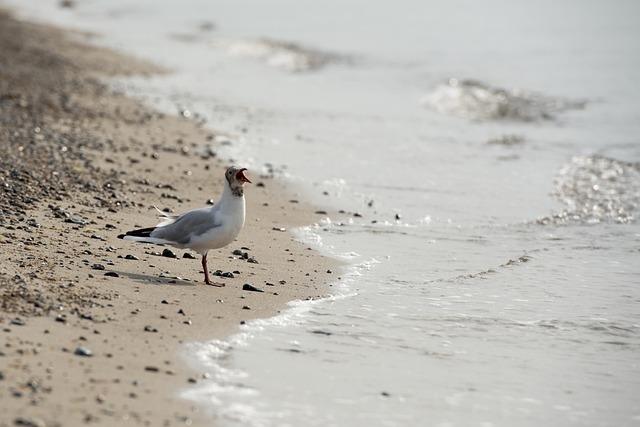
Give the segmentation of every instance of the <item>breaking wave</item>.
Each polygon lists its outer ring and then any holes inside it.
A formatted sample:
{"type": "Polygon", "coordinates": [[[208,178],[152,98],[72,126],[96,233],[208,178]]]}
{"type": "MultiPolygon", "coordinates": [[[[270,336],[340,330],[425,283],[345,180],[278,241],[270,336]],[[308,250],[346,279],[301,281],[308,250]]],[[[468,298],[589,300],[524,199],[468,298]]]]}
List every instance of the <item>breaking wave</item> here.
{"type": "Polygon", "coordinates": [[[296,73],[314,71],[324,67],[330,64],[345,60],[342,56],[335,54],[307,48],[293,43],[261,38],[233,39],[225,39],[221,38],[213,42],[214,47],[225,50],[231,56],[243,57],[258,60],[269,66],[291,73],[296,73]]]}
{"type": "Polygon", "coordinates": [[[570,163],[561,168],[556,177],[556,185],[553,195],[566,206],[561,212],[538,220],[541,224],[556,223],[580,222],[590,224],[604,222],[611,222],[624,224],[635,222],[640,212],[640,163],[630,163],[612,159],[598,155],[573,157],[570,163]]]}
{"type": "Polygon", "coordinates": [[[432,108],[442,113],[458,116],[474,120],[513,120],[526,122],[544,120],[553,120],[557,114],[567,110],[578,109],[584,109],[586,101],[572,101],[556,98],[533,92],[528,92],[521,89],[505,89],[493,87],[474,80],[459,80],[452,77],[447,83],[439,85],[432,93],[425,95],[422,99],[422,104],[428,108],[432,108]]]}

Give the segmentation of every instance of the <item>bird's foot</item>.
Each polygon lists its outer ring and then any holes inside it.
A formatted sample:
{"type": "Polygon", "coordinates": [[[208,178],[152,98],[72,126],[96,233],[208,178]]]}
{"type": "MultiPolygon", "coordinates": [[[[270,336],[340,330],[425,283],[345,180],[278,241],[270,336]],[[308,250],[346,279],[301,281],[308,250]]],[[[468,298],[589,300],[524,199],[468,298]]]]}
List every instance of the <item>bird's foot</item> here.
{"type": "Polygon", "coordinates": [[[225,285],[224,283],[216,282],[212,282],[208,280],[206,280],[205,283],[207,285],[218,287],[225,287],[225,285]]]}

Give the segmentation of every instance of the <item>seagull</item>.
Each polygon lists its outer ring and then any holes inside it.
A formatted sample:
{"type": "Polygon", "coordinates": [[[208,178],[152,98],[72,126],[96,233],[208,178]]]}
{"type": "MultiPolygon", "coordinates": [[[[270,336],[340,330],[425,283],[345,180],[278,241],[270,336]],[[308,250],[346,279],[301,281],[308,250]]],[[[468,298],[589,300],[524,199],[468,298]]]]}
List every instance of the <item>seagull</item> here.
{"type": "Polygon", "coordinates": [[[205,284],[223,288],[224,284],[210,281],[207,265],[207,254],[210,249],[216,249],[224,247],[233,242],[243,228],[245,220],[245,210],[244,183],[252,183],[243,173],[248,169],[232,166],[225,171],[225,185],[219,201],[212,206],[191,210],[180,215],[169,215],[157,209],[163,220],[157,226],[129,231],[117,237],[121,239],[154,244],[166,244],[180,248],[188,248],[202,255],[202,265],[204,270],[205,284]]]}

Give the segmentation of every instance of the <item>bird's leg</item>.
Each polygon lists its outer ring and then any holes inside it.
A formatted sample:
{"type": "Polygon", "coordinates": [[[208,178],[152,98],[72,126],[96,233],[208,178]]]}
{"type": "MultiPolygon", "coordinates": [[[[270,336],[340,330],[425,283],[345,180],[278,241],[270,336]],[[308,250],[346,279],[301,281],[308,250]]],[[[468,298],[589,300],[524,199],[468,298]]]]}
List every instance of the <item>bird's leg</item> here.
{"type": "Polygon", "coordinates": [[[205,280],[205,284],[218,287],[224,287],[225,285],[224,283],[212,282],[210,281],[208,272],[207,261],[207,254],[205,253],[202,258],[202,265],[204,270],[205,280]]]}

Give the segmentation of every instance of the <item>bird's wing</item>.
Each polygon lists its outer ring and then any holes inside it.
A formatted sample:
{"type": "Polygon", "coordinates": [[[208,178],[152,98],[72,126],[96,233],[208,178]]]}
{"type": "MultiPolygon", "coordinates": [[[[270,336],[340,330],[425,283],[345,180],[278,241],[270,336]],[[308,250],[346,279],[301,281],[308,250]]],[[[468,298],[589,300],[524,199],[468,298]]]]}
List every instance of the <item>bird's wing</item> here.
{"type": "Polygon", "coordinates": [[[178,243],[183,245],[188,243],[193,237],[206,233],[213,229],[221,226],[221,221],[217,218],[215,210],[208,208],[200,208],[185,213],[174,219],[169,217],[166,222],[173,220],[171,223],[157,227],[151,234],[151,236],[178,243]]]}

